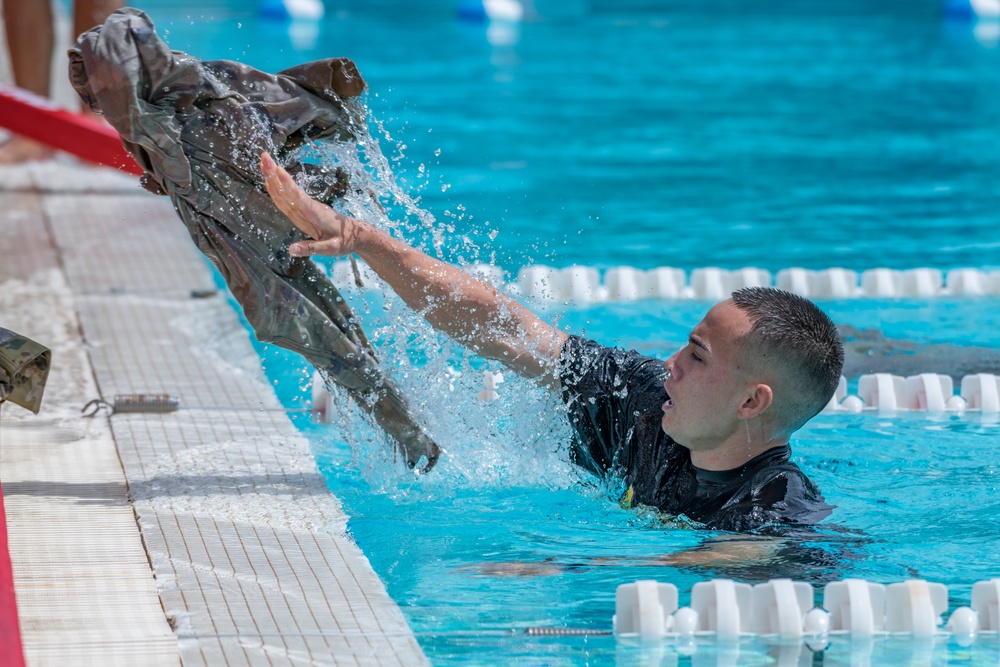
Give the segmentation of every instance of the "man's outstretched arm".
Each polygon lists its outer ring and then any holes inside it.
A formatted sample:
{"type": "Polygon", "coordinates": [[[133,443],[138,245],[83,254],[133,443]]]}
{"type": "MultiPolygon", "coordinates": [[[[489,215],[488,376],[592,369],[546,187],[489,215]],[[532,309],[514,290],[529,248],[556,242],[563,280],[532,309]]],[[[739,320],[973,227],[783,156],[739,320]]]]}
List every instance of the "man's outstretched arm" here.
{"type": "Polygon", "coordinates": [[[260,160],[267,190],[275,204],[295,225],[313,239],[292,244],[289,252],[295,256],[325,255],[330,256],[358,255],[413,309],[425,317],[430,324],[484,357],[497,360],[513,370],[529,377],[542,378],[551,384],[558,384],[555,367],[567,336],[506,295],[455,267],[439,261],[377,229],[369,223],[344,215],[309,197],[294,181],[291,176],[265,153],[260,160]]]}

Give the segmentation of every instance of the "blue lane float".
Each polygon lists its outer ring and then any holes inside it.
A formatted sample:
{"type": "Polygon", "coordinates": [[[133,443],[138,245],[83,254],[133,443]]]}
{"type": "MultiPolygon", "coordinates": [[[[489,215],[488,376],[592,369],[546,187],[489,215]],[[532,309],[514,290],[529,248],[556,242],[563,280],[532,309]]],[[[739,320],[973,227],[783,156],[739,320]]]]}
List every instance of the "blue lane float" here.
{"type": "Polygon", "coordinates": [[[943,11],[946,16],[953,19],[966,20],[984,19],[991,20],[1000,19],[1000,0],[948,0],[943,7],[943,11]]]}
{"type": "Polygon", "coordinates": [[[280,20],[319,21],[325,14],[325,8],[322,0],[263,0],[260,6],[259,13],[264,18],[280,20]]]}
{"type": "Polygon", "coordinates": [[[518,0],[463,0],[455,11],[459,19],[471,22],[500,21],[519,22],[523,20],[525,12],[522,3],[518,0]]]}

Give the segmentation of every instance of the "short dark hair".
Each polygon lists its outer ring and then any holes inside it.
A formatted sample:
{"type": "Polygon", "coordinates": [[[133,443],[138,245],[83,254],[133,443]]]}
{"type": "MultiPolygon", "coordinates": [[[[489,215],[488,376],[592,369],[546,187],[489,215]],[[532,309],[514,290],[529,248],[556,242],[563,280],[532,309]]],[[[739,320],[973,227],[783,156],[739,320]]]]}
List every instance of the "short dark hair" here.
{"type": "Polygon", "coordinates": [[[776,371],[781,378],[780,394],[776,390],[773,406],[776,411],[776,423],[787,433],[794,432],[825,407],[837,389],[844,363],[844,351],[834,322],[810,300],[785,291],[768,287],[748,287],[732,293],[733,303],[751,319],[751,330],[739,341],[742,361],[758,369],[776,371]]]}

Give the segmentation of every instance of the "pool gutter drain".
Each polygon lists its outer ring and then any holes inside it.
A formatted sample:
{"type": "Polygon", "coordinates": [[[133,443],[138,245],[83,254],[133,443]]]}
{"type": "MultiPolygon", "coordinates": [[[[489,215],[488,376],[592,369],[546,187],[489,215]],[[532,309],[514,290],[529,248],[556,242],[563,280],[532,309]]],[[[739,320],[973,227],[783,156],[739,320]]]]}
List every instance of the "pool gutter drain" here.
{"type": "Polygon", "coordinates": [[[100,399],[91,400],[80,410],[84,417],[93,417],[103,410],[107,410],[110,415],[128,413],[144,413],[161,414],[170,413],[180,410],[227,411],[282,412],[286,413],[303,412],[308,412],[309,408],[270,408],[246,406],[182,406],[178,397],[163,393],[156,394],[136,394],[116,395],[111,403],[100,399]]]}

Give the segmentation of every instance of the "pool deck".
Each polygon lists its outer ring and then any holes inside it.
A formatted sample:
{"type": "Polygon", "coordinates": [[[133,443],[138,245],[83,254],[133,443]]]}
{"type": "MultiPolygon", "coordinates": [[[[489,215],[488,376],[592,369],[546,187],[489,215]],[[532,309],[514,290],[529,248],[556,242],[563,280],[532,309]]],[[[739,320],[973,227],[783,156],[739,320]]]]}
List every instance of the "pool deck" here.
{"type": "Polygon", "coordinates": [[[0,169],[0,324],[53,348],[53,365],[39,416],[7,403],[0,413],[0,471],[21,640],[27,665],[415,665],[428,663],[404,617],[346,530],[347,518],[318,471],[307,441],[295,429],[265,378],[246,331],[167,201],[139,190],[134,179],[108,170],[58,162],[0,169]],[[80,416],[88,400],[136,393],[166,393],[181,399],[176,412],[80,416]]]}

